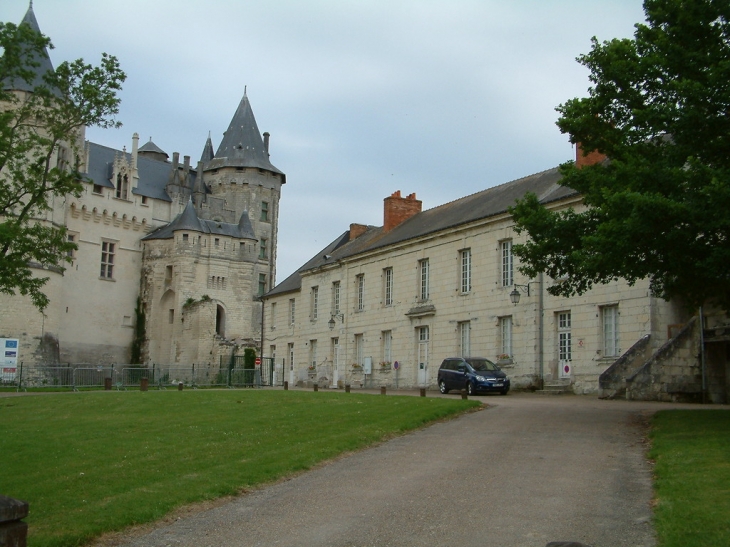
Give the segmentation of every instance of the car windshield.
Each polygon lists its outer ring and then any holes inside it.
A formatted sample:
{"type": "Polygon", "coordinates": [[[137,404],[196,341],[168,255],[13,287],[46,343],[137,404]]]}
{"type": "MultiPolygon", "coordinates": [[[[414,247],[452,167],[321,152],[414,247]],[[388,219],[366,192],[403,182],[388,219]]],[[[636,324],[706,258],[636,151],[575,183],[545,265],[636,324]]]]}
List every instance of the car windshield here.
{"type": "Polygon", "coordinates": [[[499,370],[497,366],[489,360],[485,359],[468,359],[467,361],[475,371],[494,371],[499,370]]]}

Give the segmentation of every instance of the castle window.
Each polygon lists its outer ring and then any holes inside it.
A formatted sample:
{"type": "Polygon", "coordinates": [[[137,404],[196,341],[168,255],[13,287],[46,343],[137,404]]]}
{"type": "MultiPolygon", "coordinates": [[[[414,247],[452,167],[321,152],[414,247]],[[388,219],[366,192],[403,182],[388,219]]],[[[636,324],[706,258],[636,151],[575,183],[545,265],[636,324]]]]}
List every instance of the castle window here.
{"type": "Polygon", "coordinates": [[[219,242],[220,242],[219,238],[215,238],[214,240],[214,244],[217,248],[219,246],[219,242]]]}
{"type": "Polygon", "coordinates": [[[260,240],[259,257],[261,259],[267,259],[267,239],[263,238],[260,240]]]}
{"type": "Polygon", "coordinates": [[[120,173],[117,176],[116,197],[120,199],[127,200],[128,192],[128,176],[125,174],[123,177],[120,173]]]}
{"type": "Polygon", "coordinates": [[[101,185],[93,184],[92,191],[92,193],[101,195],[102,193],[102,187],[101,185]]]}
{"type": "Polygon", "coordinates": [[[266,274],[261,273],[260,275],[259,273],[258,288],[258,295],[261,296],[266,293],[266,274]]]}
{"type": "MultiPolygon", "coordinates": [[[[76,241],[77,235],[75,234],[68,233],[67,236],[67,241],[70,243],[76,243],[76,241]]],[[[75,250],[71,249],[67,251],[66,256],[70,259],[74,259],[75,257],[75,250]]]]}
{"type": "Polygon", "coordinates": [[[261,213],[260,220],[263,221],[267,221],[268,223],[269,217],[269,203],[264,201],[261,204],[261,213]]]}
{"type": "Polygon", "coordinates": [[[102,241],[102,248],[101,259],[100,278],[111,279],[113,278],[114,259],[115,257],[116,244],[108,241],[102,241]]]}
{"type": "Polygon", "coordinates": [[[141,203],[142,205],[146,205],[148,204],[148,200],[147,196],[141,196],[141,203]]]}
{"type": "Polygon", "coordinates": [[[221,305],[217,305],[216,316],[216,332],[219,336],[224,337],[225,335],[225,310],[221,305]]]}
{"type": "Polygon", "coordinates": [[[182,236],[182,240],[185,242],[187,242],[189,237],[189,234],[185,233],[182,236]]]}

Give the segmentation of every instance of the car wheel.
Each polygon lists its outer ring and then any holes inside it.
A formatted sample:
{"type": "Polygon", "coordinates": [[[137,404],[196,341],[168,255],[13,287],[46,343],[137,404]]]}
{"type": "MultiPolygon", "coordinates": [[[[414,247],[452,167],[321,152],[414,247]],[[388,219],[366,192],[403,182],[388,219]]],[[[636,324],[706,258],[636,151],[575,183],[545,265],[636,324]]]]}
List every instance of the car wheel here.
{"type": "Polygon", "coordinates": [[[470,396],[475,394],[475,392],[473,384],[470,382],[468,382],[466,387],[467,393],[470,396]]]}
{"type": "Polygon", "coordinates": [[[440,380],[439,383],[439,388],[441,393],[443,394],[447,394],[449,391],[449,389],[447,388],[445,383],[444,380],[440,380]]]}

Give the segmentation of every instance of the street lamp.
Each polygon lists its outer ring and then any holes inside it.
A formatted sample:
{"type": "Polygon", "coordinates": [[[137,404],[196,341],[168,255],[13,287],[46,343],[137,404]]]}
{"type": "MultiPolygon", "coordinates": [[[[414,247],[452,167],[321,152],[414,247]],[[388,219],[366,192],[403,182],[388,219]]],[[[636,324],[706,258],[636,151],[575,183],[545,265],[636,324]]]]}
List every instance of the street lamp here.
{"type": "Polygon", "coordinates": [[[339,313],[337,314],[331,314],[331,318],[328,322],[329,330],[333,330],[336,324],[335,318],[339,318],[341,320],[339,321],[344,321],[344,317],[343,314],[339,313]]]}
{"type": "Polygon", "coordinates": [[[509,294],[510,300],[516,306],[519,302],[521,297],[520,290],[524,293],[529,297],[530,296],[529,281],[527,285],[522,285],[514,284],[513,287],[514,287],[513,291],[509,294]]]}

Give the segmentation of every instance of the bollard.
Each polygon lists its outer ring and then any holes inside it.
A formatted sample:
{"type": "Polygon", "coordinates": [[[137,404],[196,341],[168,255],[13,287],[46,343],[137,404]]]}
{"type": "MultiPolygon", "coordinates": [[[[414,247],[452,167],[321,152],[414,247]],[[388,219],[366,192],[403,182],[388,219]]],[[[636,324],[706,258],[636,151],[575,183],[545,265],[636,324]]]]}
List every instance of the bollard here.
{"type": "Polygon", "coordinates": [[[467,400],[468,398],[467,390],[463,389],[461,391],[461,397],[463,400],[467,400]]]}
{"type": "Polygon", "coordinates": [[[178,391],[183,391],[183,382],[179,382],[178,385],[178,391]]]}
{"type": "Polygon", "coordinates": [[[27,544],[27,535],[28,525],[21,520],[28,516],[29,508],[28,503],[20,500],[0,495],[0,546],[25,547],[27,544]]]}
{"type": "Polygon", "coordinates": [[[380,394],[382,395],[386,395],[386,386],[381,386],[380,390],[380,394]]]}
{"type": "Polygon", "coordinates": [[[108,391],[112,389],[112,378],[108,377],[104,379],[104,389],[108,391]]]}
{"type": "Polygon", "coordinates": [[[144,392],[148,391],[149,379],[147,378],[141,378],[140,381],[140,391],[144,392]]]}
{"type": "Polygon", "coordinates": [[[350,393],[351,386],[349,385],[351,384],[345,384],[345,391],[346,393],[350,393]]]}
{"type": "Polygon", "coordinates": [[[284,381],[284,390],[288,390],[288,381],[284,381]]]}
{"type": "Polygon", "coordinates": [[[319,384],[315,383],[313,385],[313,391],[316,392],[318,391],[318,385],[319,384]]]}
{"type": "Polygon", "coordinates": [[[426,389],[424,388],[420,388],[420,397],[425,397],[426,395],[426,389]]]}

